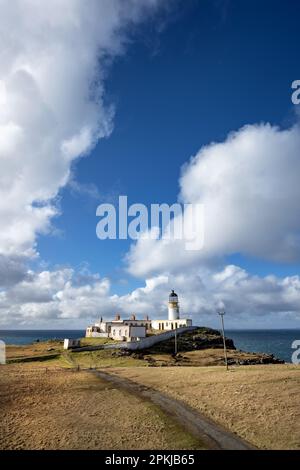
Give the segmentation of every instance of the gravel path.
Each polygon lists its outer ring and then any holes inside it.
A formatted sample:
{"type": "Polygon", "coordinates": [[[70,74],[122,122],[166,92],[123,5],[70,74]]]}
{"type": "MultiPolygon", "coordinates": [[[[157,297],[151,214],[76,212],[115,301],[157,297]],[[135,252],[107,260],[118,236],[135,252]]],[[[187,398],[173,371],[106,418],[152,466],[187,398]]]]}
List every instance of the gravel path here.
{"type": "Polygon", "coordinates": [[[187,405],[179,401],[149,387],[140,385],[130,380],[98,370],[99,371],[93,371],[96,375],[120,388],[124,389],[136,395],[157,405],[166,413],[173,418],[184,428],[205,443],[208,449],[222,450],[253,450],[254,447],[237,436],[214,422],[187,405]]]}

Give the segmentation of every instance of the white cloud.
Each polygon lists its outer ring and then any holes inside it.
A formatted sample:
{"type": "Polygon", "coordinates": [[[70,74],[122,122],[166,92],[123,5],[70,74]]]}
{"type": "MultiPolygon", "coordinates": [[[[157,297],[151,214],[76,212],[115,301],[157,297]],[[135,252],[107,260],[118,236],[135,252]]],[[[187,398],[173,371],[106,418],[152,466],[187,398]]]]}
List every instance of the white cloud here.
{"type": "MultiPolygon", "coordinates": [[[[166,316],[166,296],[170,288],[176,288],[181,295],[183,311],[194,316],[196,322],[203,323],[206,315],[215,318],[215,305],[221,300],[237,319],[245,312],[254,320],[267,313],[273,315],[299,315],[300,280],[298,276],[281,279],[272,276],[258,278],[233,265],[212,270],[211,263],[224,255],[239,251],[247,254],[281,260],[299,259],[299,147],[300,140],[298,126],[282,131],[268,125],[248,126],[229,136],[226,142],[203,147],[184,169],[180,181],[182,202],[205,203],[205,246],[202,252],[187,252],[181,242],[142,240],[132,247],[128,257],[130,273],[146,277],[145,285],[123,296],[111,293],[110,280],[85,272],[76,273],[73,269],[33,272],[26,268],[26,259],[36,255],[36,235],[51,230],[51,220],[59,211],[54,201],[60,189],[70,181],[72,162],[89,152],[99,139],[109,136],[113,126],[113,107],[106,104],[104,84],[108,65],[115,56],[123,53],[128,41],[127,32],[130,27],[145,18],[164,2],[157,0],[53,0],[49,3],[38,0],[0,0],[0,284],[6,288],[0,291],[0,326],[5,327],[79,327],[101,315],[110,317],[117,311],[125,315],[132,313],[166,316]]],[[[95,194],[96,188],[81,187],[73,183],[73,189],[95,194]]]]}
{"type": "Polygon", "coordinates": [[[217,272],[206,270],[191,270],[187,273],[174,275],[169,277],[163,275],[147,279],[144,287],[140,287],[125,295],[112,294],[110,281],[97,275],[77,273],[72,269],[62,269],[51,272],[45,271],[38,273],[28,271],[24,279],[0,293],[0,327],[29,327],[83,328],[100,317],[112,318],[117,312],[126,317],[135,312],[140,318],[147,314],[153,318],[165,318],[167,314],[167,299],[170,289],[174,288],[179,293],[182,315],[192,317],[194,324],[218,326],[216,310],[221,301],[224,305],[228,314],[226,320],[228,326],[240,327],[247,326],[254,327],[265,326],[269,321],[269,326],[295,326],[300,319],[300,276],[287,277],[283,279],[272,276],[260,277],[251,275],[237,266],[230,265],[217,272]]]}
{"type": "Polygon", "coordinates": [[[54,0],[47,2],[36,0],[0,0],[0,184],[0,254],[13,256],[22,255],[33,256],[35,249],[36,234],[49,231],[52,217],[58,213],[54,199],[60,188],[66,184],[70,175],[70,167],[73,160],[88,153],[98,140],[109,135],[112,129],[113,108],[105,104],[104,87],[108,60],[124,52],[127,40],[127,30],[136,23],[143,20],[162,3],[157,0],[54,0]]]}
{"type": "Polygon", "coordinates": [[[27,277],[27,269],[25,264],[26,260],[22,257],[11,257],[0,255],[0,286],[7,287],[18,283],[27,277]]]}
{"type": "Polygon", "coordinates": [[[180,181],[180,200],[185,203],[202,203],[204,207],[204,248],[199,251],[186,251],[184,241],[150,240],[141,239],[132,246],[127,258],[129,272],[137,276],[147,276],[162,272],[177,272],[187,267],[202,263],[208,264],[234,252],[282,262],[299,261],[300,255],[300,187],[299,183],[300,167],[300,130],[298,125],[286,130],[281,130],[268,124],[246,126],[235,133],[231,133],[224,143],[213,143],[200,149],[198,153],[183,169],[180,181]]]}

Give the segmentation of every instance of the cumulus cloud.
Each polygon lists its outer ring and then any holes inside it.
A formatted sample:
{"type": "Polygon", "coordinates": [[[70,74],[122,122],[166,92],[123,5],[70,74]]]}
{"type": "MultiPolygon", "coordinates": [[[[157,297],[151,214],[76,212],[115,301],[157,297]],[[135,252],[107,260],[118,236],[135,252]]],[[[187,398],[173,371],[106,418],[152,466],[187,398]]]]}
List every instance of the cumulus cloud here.
{"type": "Polygon", "coordinates": [[[70,182],[72,190],[95,197],[99,194],[97,188],[91,185],[79,185],[72,175],[72,164],[77,158],[87,155],[99,140],[109,136],[113,127],[114,108],[105,100],[105,83],[108,68],[114,57],[124,53],[130,39],[132,27],[152,15],[163,3],[159,0],[54,0],[47,2],[36,0],[0,0],[0,246],[0,286],[1,316],[2,323],[10,319],[8,325],[25,322],[75,316],[86,311],[93,315],[100,299],[106,292],[109,283],[95,275],[80,272],[75,274],[73,270],[45,271],[38,273],[28,270],[27,261],[37,255],[36,238],[38,234],[47,233],[53,229],[51,225],[52,219],[59,214],[56,198],[61,188],[70,182]]]}
{"type": "Polygon", "coordinates": [[[27,277],[26,259],[21,256],[11,256],[11,257],[0,255],[0,286],[7,287],[18,283],[27,277]]]}
{"type": "Polygon", "coordinates": [[[127,258],[129,272],[137,276],[147,276],[160,272],[173,272],[198,263],[210,263],[227,255],[238,253],[281,262],[299,261],[300,255],[300,187],[299,183],[300,167],[299,149],[300,145],[300,127],[296,125],[289,129],[283,130],[267,124],[245,126],[238,131],[230,134],[224,142],[211,144],[202,148],[183,168],[180,180],[180,189],[179,200],[184,203],[204,204],[204,245],[201,251],[187,251],[185,242],[176,240],[150,240],[140,239],[132,246],[127,258]]]}
{"type": "Polygon", "coordinates": [[[164,2],[157,0],[54,0],[47,2],[36,0],[0,0],[0,285],[6,289],[0,290],[0,326],[5,327],[64,327],[83,326],[101,315],[110,318],[117,310],[124,316],[134,312],[162,318],[166,316],[166,293],[173,287],[181,294],[183,312],[194,317],[195,323],[205,323],[205,316],[215,319],[215,306],[222,300],[234,315],[248,314],[252,319],[267,314],[298,317],[300,280],[298,276],[281,279],[271,276],[263,278],[253,276],[236,266],[212,268],[212,263],[227,254],[235,252],[286,261],[299,259],[299,147],[299,127],[283,130],[267,125],[247,126],[230,135],[225,142],[204,147],[183,169],[180,184],[181,189],[179,199],[183,202],[205,204],[205,243],[203,251],[188,252],[181,241],[138,240],[128,255],[129,270],[132,274],[146,277],[145,285],[122,296],[111,293],[110,280],[84,270],[76,273],[72,268],[33,272],[25,265],[28,259],[37,255],[36,236],[51,231],[51,220],[60,213],[55,201],[60,189],[71,181],[72,190],[96,196],[97,187],[81,186],[72,180],[71,168],[75,160],[88,154],[98,140],[109,136],[112,131],[114,110],[105,100],[105,82],[108,66],[114,57],[124,53],[128,40],[128,30],[157,9],[164,2]]]}
{"type": "MultiPolygon", "coordinates": [[[[132,245],[127,257],[128,269],[131,274],[141,277],[164,275],[170,279],[169,287],[177,289],[182,295],[182,309],[193,317],[196,324],[217,324],[216,311],[221,302],[230,314],[228,321],[233,327],[282,326],[296,326],[300,308],[300,277],[296,276],[281,278],[271,275],[263,277],[253,275],[235,265],[226,265],[226,256],[235,253],[258,257],[280,262],[300,261],[300,211],[299,207],[300,189],[298,182],[300,171],[300,130],[298,124],[285,131],[267,124],[244,126],[238,131],[230,134],[224,142],[211,144],[202,148],[182,169],[179,199],[182,203],[204,204],[204,245],[201,251],[187,251],[185,240],[148,239],[142,238],[132,245]]],[[[148,297],[163,298],[165,286],[160,284],[148,297]]],[[[142,307],[143,291],[138,289],[134,293],[142,307]]],[[[157,313],[162,310],[157,304],[157,313]]]]}
{"type": "Polygon", "coordinates": [[[192,270],[187,273],[170,276],[161,275],[147,279],[144,286],[124,295],[116,295],[111,292],[111,284],[109,280],[87,272],[79,274],[70,268],[36,273],[28,270],[26,278],[0,293],[0,327],[29,327],[85,328],[87,324],[96,320],[101,316],[109,319],[119,312],[124,318],[135,312],[141,318],[146,315],[155,318],[167,318],[167,296],[172,287],[179,293],[182,315],[193,319],[195,324],[204,325],[218,325],[216,311],[221,301],[228,313],[227,324],[233,326],[258,326],[262,324],[292,326],[300,319],[300,279],[298,275],[281,279],[274,276],[262,277],[251,275],[235,265],[229,265],[216,272],[205,269],[192,270]]]}
{"type": "Polygon", "coordinates": [[[160,2],[156,0],[55,0],[48,2],[37,0],[0,0],[1,15],[0,20],[0,241],[0,254],[15,256],[21,255],[34,256],[36,235],[51,230],[51,218],[58,214],[55,198],[60,188],[69,180],[71,164],[75,159],[88,153],[100,138],[109,136],[112,130],[113,108],[105,102],[104,85],[108,63],[115,56],[123,53],[127,42],[128,29],[154,11],[160,2]]]}

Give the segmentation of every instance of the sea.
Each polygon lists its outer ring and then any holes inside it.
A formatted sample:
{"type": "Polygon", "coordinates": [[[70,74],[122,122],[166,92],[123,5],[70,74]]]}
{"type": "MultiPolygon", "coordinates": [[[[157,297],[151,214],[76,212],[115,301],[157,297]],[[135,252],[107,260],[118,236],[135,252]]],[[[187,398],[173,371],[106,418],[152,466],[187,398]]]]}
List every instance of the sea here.
{"type": "Polygon", "coordinates": [[[292,343],[296,340],[300,340],[300,329],[251,329],[247,330],[227,330],[225,335],[233,340],[237,349],[243,350],[249,352],[257,352],[273,354],[276,357],[283,360],[288,363],[292,362],[291,357],[295,349],[292,349],[292,343]]]}
{"type": "MultiPolygon", "coordinates": [[[[291,356],[294,351],[291,346],[294,340],[300,340],[300,329],[249,329],[247,330],[225,330],[226,337],[233,339],[236,348],[242,350],[250,352],[257,352],[273,354],[278,358],[291,363],[291,356]]],[[[80,330],[0,330],[0,339],[7,344],[21,345],[30,344],[36,341],[45,341],[51,339],[62,339],[67,338],[74,339],[83,337],[86,331],[80,330]]]]}

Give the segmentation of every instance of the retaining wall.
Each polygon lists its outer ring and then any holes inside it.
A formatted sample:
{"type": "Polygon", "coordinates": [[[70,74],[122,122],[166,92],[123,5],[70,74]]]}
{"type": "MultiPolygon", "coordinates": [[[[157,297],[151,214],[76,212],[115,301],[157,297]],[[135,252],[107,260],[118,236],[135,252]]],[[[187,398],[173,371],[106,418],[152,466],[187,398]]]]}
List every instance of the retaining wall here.
{"type": "MultiPolygon", "coordinates": [[[[77,348],[73,350],[73,352],[90,351],[102,349],[117,349],[140,350],[149,348],[153,345],[171,338],[175,336],[175,330],[171,330],[163,333],[147,337],[139,341],[125,342],[121,342],[110,344],[95,346],[86,346],[81,348],[77,348]]],[[[176,330],[177,335],[190,331],[197,329],[196,325],[189,327],[181,327],[176,330]]]]}

